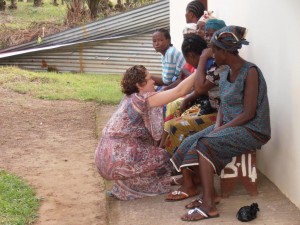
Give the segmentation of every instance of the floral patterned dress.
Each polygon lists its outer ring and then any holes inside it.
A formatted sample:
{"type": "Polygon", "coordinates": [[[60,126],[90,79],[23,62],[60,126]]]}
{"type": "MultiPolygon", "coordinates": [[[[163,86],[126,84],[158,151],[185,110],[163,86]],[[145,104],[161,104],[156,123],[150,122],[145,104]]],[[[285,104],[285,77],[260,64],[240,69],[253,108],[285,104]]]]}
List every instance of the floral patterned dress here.
{"type": "Polygon", "coordinates": [[[149,108],[147,98],[156,93],[147,93],[142,95],[138,94],[133,94],[129,96],[125,96],[121,102],[117,110],[112,116],[103,130],[102,136],[95,152],[95,160],[98,171],[103,178],[115,181],[111,191],[113,195],[122,200],[129,200],[170,192],[170,176],[171,172],[170,155],[163,149],[155,146],[155,142],[160,140],[163,130],[163,107],[157,107],[149,108]]]}

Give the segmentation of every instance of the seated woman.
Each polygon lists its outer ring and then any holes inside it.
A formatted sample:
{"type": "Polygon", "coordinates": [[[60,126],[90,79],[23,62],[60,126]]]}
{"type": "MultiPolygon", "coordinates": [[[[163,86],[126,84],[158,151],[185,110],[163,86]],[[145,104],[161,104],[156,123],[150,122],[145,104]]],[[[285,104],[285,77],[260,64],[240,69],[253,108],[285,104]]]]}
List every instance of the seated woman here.
{"type": "Polygon", "coordinates": [[[198,166],[201,182],[203,189],[203,196],[197,201],[197,207],[181,217],[182,220],[189,221],[201,220],[220,216],[215,205],[214,177],[214,173],[220,175],[221,170],[235,157],[256,149],[260,149],[270,138],[271,133],[270,122],[270,117],[266,83],[262,73],[256,65],[245,60],[239,56],[238,51],[243,45],[250,44],[245,40],[246,28],[235,26],[229,26],[215,32],[211,40],[212,48],[217,65],[227,65],[225,70],[221,72],[219,85],[221,102],[217,118],[216,124],[211,126],[200,132],[195,134],[183,141],[179,148],[181,155],[173,156],[172,161],[179,171],[189,158],[190,152],[195,151],[198,153],[198,166]]]}
{"type": "Polygon", "coordinates": [[[175,88],[165,91],[155,93],[154,86],[154,82],[151,76],[144,66],[138,65],[130,68],[126,71],[121,82],[122,91],[125,95],[120,104],[117,110],[112,116],[103,130],[102,136],[95,152],[95,160],[98,171],[103,178],[115,181],[110,194],[122,200],[130,200],[165,193],[170,191],[171,169],[170,156],[163,148],[156,147],[163,130],[163,105],[176,99],[190,92],[194,82],[194,75],[189,76],[175,88]]]}
{"type": "MultiPolygon", "coordinates": [[[[215,123],[216,117],[216,111],[219,106],[219,94],[218,90],[219,78],[219,74],[223,67],[217,67],[212,57],[211,47],[202,51],[199,45],[199,41],[194,38],[192,40],[188,40],[183,43],[182,51],[187,62],[191,63],[197,69],[195,82],[194,91],[188,95],[186,97],[182,103],[181,109],[182,113],[186,109],[192,106],[192,103],[200,97],[208,93],[209,99],[209,103],[204,97],[204,100],[199,100],[201,107],[193,107],[192,110],[189,110],[181,116],[173,119],[165,123],[165,130],[168,134],[162,146],[166,148],[168,152],[172,155],[174,154],[183,140],[187,137],[215,123]],[[199,65],[200,54],[202,60],[199,65]]],[[[205,40],[209,43],[211,37],[214,32],[226,26],[224,20],[214,19],[210,19],[206,21],[205,30],[205,40]]],[[[193,35],[189,37],[195,37],[193,35]]]]}
{"type": "MultiPolygon", "coordinates": [[[[188,108],[189,108],[193,105],[198,104],[200,103],[198,102],[203,100],[207,100],[207,93],[205,93],[205,94],[201,96],[196,96],[194,100],[190,97],[185,99],[183,98],[177,100],[168,104],[166,108],[166,115],[165,122],[178,117],[188,108]],[[199,100],[200,101],[195,101],[195,99],[198,100],[199,100]]],[[[213,11],[206,12],[208,11],[204,11],[204,13],[202,17],[198,20],[197,24],[195,23],[187,23],[184,29],[183,30],[183,37],[189,36],[191,34],[198,34],[201,38],[205,39],[205,32],[204,27],[207,21],[216,18],[212,16],[213,11]]],[[[178,83],[186,77],[186,74],[190,74],[196,71],[197,65],[192,65],[186,62],[182,70],[182,72],[178,83]]],[[[165,132],[160,146],[163,146],[167,136],[167,133],[165,132]]],[[[196,111],[200,108],[196,107],[193,107],[192,112],[196,111]]],[[[212,110],[210,109],[208,104],[207,109],[212,110]]],[[[196,4],[198,3],[194,3],[192,4],[196,4]]],[[[209,64],[208,67],[210,66],[209,64]]]]}
{"type": "MultiPolygon", "coordinates": [[[[202,101],[202,110],[198,107],[191,113],[184,113],[182,116],[169,121],[165,125],[165,130],[168,134],[163,146],[165,147],[170,154],[173,154],[181,143],[186,137],[195,133],[215,123],[217,113],[216,112],[219,106],[219,91],[218,87],[219,83],[219,73],[222,71],[223,67],[217,67],[213,60],[211,49],[209,48],[204,51],[201,58],[203,59],[201,67],[198,64],[201,54],[198,50],[199,41],[187,40],[184,48],[182,51],[187,62],[192,63],[198,69],[195,82],[195,91],[187,96],[182,103],[181,110],[182,112],[191,107],[193,102],[201,95],[208,93],[210,103],[202,101]],[[211,106],[206,111],[205,106],[207,105],[211,106]]],[[[214,32],[226,26],[224,20],[214,19],[209,19],[206,23],[205,27],[206,41],[209,42],[211,37],[214,32]]]]}
{"type": "MultiPolygon", "coordinates": [[[[182,141],[186,138],[202,130],[215,123],[217,114],[216,111],[218,109],[220,100],[219,95],[219,75],[225,67],[223,66],[217,66],[212,57],[212,52],[211,48],[208,48],[203,51],[201,55],[195,53],[196,43],[191,42],[191,57],[186,57],[186,61],[193,63],[197,68],[194,89],[196,91],[186,98],[188,99],[192,99],[208,91],[211,106],[215,109],[215,112],[209,113],[203,113],[203,107],[201,106],[202,109],[195,113],[184,114],[180,117],[170,121],[165,126],[165,130],[167,130],[169,134],[165,143],[165,147],[170,154],[176,157],[181,154],[181,149],[178,148],[182,141]]],[[[198,165],[198,157],[196,152],[191,152],[188,160],[186,160],[181,170],[182,178],[173,178],[173,184],[181,184],[181,187],[177,191],[169,193],[166,198],[167,201],[178,201],[198,194],[198,190],[197,185],[199,184],[199,180],[196,175],[199,169],[193,167],[198,165]]],[[[225,26],[225,22],[222,20],[214,19],[210,19],[206,22],[205,29],[205,37],[207,42],[209,42],[213,33],[225,26]]]]}

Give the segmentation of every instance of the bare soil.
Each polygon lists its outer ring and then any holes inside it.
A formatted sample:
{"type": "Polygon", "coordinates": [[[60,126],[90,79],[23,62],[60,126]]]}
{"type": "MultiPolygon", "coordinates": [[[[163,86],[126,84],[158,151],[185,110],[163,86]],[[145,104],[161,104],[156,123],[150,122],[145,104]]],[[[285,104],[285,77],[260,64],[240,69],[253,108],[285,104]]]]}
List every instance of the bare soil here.
{"type": "Polygon", "coordinates": [[[35,225],[107,225],[107,217],[104,181],[97,172],[94,163],[94,153],[98,140],[97,135],[115,108],[114,106],[99,106],[95,103],[74,101],[51,101],[36,99],[28,95],[18,94],[0,87],[0,168],[4,169],[21,177],[36,190],[37,196],[42,199],[38,218],[35,225]]]}

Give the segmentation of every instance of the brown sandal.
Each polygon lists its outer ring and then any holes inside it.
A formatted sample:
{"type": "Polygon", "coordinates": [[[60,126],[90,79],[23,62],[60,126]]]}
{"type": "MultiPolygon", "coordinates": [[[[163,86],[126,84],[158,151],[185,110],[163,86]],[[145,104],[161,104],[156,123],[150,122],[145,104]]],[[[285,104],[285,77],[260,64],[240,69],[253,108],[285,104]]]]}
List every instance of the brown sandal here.
{"type": "Polygon", "coordinates": [[[199,193],[193,194],[195,195],[190,195],[182,191],[174,191],[170,193],[166,196],[165,201],[172,202],[176,201],[180,201],[194,196],[198,194],[199,193]]]}

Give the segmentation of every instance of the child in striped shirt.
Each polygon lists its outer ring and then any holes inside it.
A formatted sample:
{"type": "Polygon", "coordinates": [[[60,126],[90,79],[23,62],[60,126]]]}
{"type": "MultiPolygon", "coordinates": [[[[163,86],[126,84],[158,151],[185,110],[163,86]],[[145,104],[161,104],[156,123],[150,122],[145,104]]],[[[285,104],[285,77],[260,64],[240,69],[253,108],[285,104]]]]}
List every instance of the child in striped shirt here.
{"type": "Polygon", "coordinates": [[[180,73],[185,63],[185,60],[182,53],[174,47],[171,43],[171,38],[169,32],[165,29],[161,28],[154,32],[152,37],[153,45],[154,49],[162,54],[162,77],[154,77],[152,78],[155,82],[155,85],[160,86],[167,86],[175,82],[175,83],[179,82],[180,78],[179,80],[180,73]]]}

